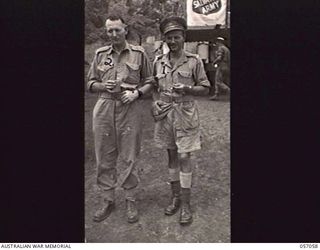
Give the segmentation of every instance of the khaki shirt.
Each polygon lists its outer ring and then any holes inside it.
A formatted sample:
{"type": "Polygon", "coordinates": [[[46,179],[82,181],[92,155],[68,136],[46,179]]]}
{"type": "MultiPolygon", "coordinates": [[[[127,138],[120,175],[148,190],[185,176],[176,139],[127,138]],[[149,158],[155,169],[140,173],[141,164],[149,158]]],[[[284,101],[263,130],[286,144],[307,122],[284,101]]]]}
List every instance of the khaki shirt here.
{"type": "MultiPolygon", "coordinates": [[[[135,163],[138,157],[141,148],[142,128],[141,100],[137,100],[127,104],[116,98],[109,98],[115,96],[107,92],[100,92],[99,97],[93,111],[93,129],[95,149],[98,172],[98,186],[106,191],[110,190],[116,186],[116,181],[113,170],[117,163],[117,158],[121,159],[123,166],[119,174],[118,183],[121,186],[125,185],[129,189],[136,186],[135,180],[138,180],[138,174],[135,163]]],[[[124,50],[118,54],[111,46],[103,47],[97,50],[88,74],[88,81],[87,86],[90,92],[92,84],[98,82],[104,82],[108,80],[119,80],[133,86],[140,86],[147,83],[152,83],[152,67],[142,47],[131,45],[127,43],[124,50]]]]}
{"type": "Polygon", "coordinates": [[[183,96],[185,95],[173,91],[172,87],[174,83],[182,83],[191,86],[202,86],[209,87],[210,85],[206,75],[202,61],[198,55],[193,54],[183,51],[182,55],[175,64],[175,66],[172,66],[169,59],[169,54],[165,54],[155,59],[154,66],[154,75],[158,84],[158,90],[159,96],[154,96],[155,99],[154,106],[159,107],[160,113],[163,112],[161,119],[156,120],[155,127],[155,140],[158,147],[169,149],[177,148],[178,153],[192,152],[201,148],[200,137],[200,124],[197,105],[192,95],[183,96]],[[177,99],[180,99],[184,101],[177,102],[177,99]]]}
{"type": "Polygon", "coordinates": [[[90,92],[92,85],[96,82],[104,82],[108,80],[120,80],[128,84],[136,85],[141,86],[148,83],[152,83],[153,76],[152,75],[152,67],[143,48],[140,46],[135,46],[130,44],[126,42],[126,45],[123,51],[119,54],[114,50],[112,46],[106,46],[101,48],[97,50],[89,71],[88,74],[88,80],[87,87],[90,92]]]}
{"type": "Polygon", "coordinates": [[[218,61],[219,66],[228,67],[230,63],[230,51],[227,47],[223,45],[219,45],[215,53],[216,54],[216,58],[218,57],[222,58],[218,61]]]}
{"type": "Polygon", "coordinates": [[[158,83],[158,92],[170,96],[181,96],[181,94],[174,92],[172,87],[174,83],[182,83],[191,86],[201,86],[210,87],[210,84],[207,78],[202,61],[201,60],[198,55],[192,54],[188,52],[183,51],[182,55],[173,68],[171,64],[169,58],[169,54],[165,54],[157,57],[154,62],[154,75],[158,83]]]}

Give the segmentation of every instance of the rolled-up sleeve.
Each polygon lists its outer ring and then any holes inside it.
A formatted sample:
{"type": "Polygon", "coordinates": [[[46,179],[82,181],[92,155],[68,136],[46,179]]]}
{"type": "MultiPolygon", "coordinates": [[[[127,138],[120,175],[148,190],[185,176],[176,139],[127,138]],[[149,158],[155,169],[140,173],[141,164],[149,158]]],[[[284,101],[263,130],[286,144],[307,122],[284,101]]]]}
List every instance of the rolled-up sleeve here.
{"type": "Polygon", "coordinates": [[[152,65],[145,52],[142,53],[141,70],[141,79],[142,85],[149,84],[154,84],[153,69],[152,65]]]}
{"type": "Polygon", "coordinates": [[[196,86],[199,86],[210,87],[210,83],[207,78],[207,75],[206,75],[203,63],[201,59],[197,57],[196,60],[196,64],[194,68],[194,72],[193,72],[195,83],[196,81],[196,86]]]}
{"type": "Polygon", "coordinates": [[[91,91],[92,85],[96,82],[101,82],[101,80],[99,76],[97,68],[98,62],[98,56],[99,55],[95,54],[94,58],[91,64],[90,69],[89,68],[87,79],[88,77],[87,88],[90,93],[91,91]]]}

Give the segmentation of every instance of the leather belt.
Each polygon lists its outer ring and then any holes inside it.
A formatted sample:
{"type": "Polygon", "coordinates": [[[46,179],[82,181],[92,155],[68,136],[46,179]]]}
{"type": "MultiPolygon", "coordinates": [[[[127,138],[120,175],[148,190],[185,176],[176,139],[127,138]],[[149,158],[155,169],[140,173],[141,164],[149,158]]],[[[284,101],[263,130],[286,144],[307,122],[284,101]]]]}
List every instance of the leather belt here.
{"type": "Polygon", "coordinates": [[[160,95],[160,100],[165,102],[168,103],[179,103],[192,101],[194,100],[193,96],[178,96],[180,97],[172,96],[160,95]]]}
{"type": "Polygon", "coordinates": [[[100,93],[99,98],[110,99],[117,100],[121,100],[121,97],[122,93],[120,92],[116,93],[102,92],[104,93],[100,93]]]}

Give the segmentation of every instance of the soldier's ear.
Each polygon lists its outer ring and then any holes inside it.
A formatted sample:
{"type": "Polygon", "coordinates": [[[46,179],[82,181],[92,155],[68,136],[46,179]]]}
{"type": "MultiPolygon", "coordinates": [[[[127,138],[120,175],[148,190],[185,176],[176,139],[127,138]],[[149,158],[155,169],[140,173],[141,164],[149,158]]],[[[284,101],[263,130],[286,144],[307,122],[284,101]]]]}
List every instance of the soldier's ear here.
{"type": "Polygon", "coordinates": [[[124,25],[125,35],[127,35],[129,31],[128,26],[129,25],[125,25],[125,27],[124,25]]]}

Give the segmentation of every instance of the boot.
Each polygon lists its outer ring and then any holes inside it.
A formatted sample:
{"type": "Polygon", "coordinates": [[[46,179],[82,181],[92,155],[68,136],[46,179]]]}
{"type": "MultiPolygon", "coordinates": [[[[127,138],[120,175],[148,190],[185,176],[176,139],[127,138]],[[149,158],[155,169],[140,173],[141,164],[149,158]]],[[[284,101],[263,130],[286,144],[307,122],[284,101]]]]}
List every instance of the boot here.
{"type": "Polygon", "coordinates": [[[173,181],[175,182],[171,182],[172,195],[171,202],[165,210],[165,215],[170,215],[168,216],[175,214],[178,210],[180,206],[180,181],[173,181]]]}
{"type": "Polygon", "coordinates": [[[127,216],[127,221],[130,223],[134,223],[138,221],[139,219],[138,211],[136,206],[136,202],[131,200],[126,200],[127,216]]]}
{"type": "Polygon", "coordinates": [[[179,221],[181,225],[186,225],[192,223],[192,214],[190,206],[190,199],[191,189],[189,188],[182,188],[181,197],[182,205],[181,203],[180,217],[180,221],[179,221]]]}
{"type": "Polygon", "coordinates": [[[114,209],[115,207],[115,203],[111,201],[108,201],[105,206],[96,211],[95,215],[94,213],[93,221],[96,222],[100,222],[106,219],[111,213],[114,209]]]}

